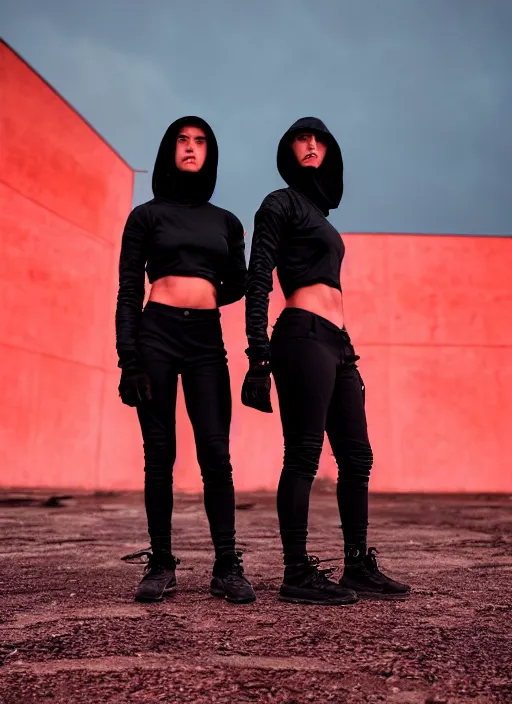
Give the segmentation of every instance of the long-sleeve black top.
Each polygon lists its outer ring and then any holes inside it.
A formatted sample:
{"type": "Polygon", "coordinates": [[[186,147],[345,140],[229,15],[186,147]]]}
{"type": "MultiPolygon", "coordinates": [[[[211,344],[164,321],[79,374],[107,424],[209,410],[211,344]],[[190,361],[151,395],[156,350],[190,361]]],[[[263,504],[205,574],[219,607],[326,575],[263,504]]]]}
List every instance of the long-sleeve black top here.
{"type": "Polygon", "coordinates": [[[268,316],[269,295],[273,287],[273,272],[276,267],[279,282],[286,299],[299,288],[321,282],[341,291],[340,270],[345,249],[341,236],[316,205],[301,193],[293,188],[284,188],[269,194],[262,203],[255,216],[253,238],[251,248],[246,295],[246,332],[249,346],[246,352],[250,360],[261,361],[269,359],[268,316]]]}
{"type": "Polygon", "coordinates": [[[204,278],[215,286],[217,293],[217,306],[223,306],[241,299],[245,291],[247,271],[245,256],[245,246],[243,226],[235,215],[208,202],[197,206],[182,205],[160,198],[156,198],[133,209],[128,218],[123,232],[119,266],[119,284],[116,315],[116,345],[121,367],[124,360],[137,359],[138,329],[144,298],[145,270],[150,283],[169,275],[187,276],[204,278]]]}

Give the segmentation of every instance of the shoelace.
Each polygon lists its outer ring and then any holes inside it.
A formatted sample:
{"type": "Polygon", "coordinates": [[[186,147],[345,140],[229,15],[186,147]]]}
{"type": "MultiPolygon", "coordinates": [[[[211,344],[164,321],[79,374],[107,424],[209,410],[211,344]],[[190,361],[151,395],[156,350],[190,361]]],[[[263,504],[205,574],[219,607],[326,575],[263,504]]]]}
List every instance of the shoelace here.
{"type": "Polygon", "coordinates": [[[235,550],[235,558],[230,562],[225,563],[225,568],[234,571],[243,572],[243,558],[242,556],[243,554],[241,550],[235,550]]]}
{"type": "Polygon", "coordinates": [[[310,555],[308,557],[308,565],[314,572],[316,574],[323,578],[322,581],[327,580],[327,577],[332,574],[336,569],[332,567],[323,569],[318,569],[318,564],[326,562],[332,562],[333,558],[320,559],[318,556],[310,555]]]}
{"type": "Polygon", "coordinates": [[[376,580],[377,582],[390,584],[389,583],[394,581],[386,575],[379,569],[376,557],[376,554],[378,554],[378,550],[374,547],[370,547],[368,550],[368,557],[369,567],[367,567],[368,570],[376,580]]]}
{"type": "Polygon", "coordinates": [[[377,562],[376,556],[378,552],[377,548],[373,547],[369,547],[367,555],[368,561],[372,571],[380,575],[380,573],[377,562]]]}
{"type": "Polygon", "coordinates": [[[389,578],[379,570],[376,556],[378,552],[377,548],[373,547],[369,547],[363,563],[363,569],[376,584],[384,584],[389,582],[389,578]]]}
{"type": "Polygon", "coordinates": [[[152,554],[151,548],[145,548],[121,557],[121,561],[122,560],[130,564],[144,564],[149,562],[149,558],[153,555],[152,554]]]}
{"type": "MultiPolygon", "coordinates": [[[[145,573],[147,573],[153,568],[159,564],[155,563],[155,558],[150,548],[146,548],[124,556],[120,559],[130,564],[145,564],[145,573]]],[[[172,555],[171,554],[171,559],[174,564],[174,568],[181,563],[180,559],[172,555]]]]}
{"type": "Polygon", "coordinates": [[[245,578],[242,562],[243,562],[243,553],[240,549],[235,551],[236,559],[232,563],[225,565],[226,575],[226,579],[233,578],[240,578],[247,582],[246,576],[245,578]]]}

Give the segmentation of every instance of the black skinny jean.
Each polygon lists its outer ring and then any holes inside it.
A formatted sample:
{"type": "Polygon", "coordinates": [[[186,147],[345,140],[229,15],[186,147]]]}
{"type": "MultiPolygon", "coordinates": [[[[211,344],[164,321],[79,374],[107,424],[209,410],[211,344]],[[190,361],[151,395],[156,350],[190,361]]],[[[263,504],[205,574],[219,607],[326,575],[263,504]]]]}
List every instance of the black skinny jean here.
{"type": "Polygon", "coordinates": [[[233,553],[235,545],[235,505],[229,447],[229,437],[231,418],[231,401],[230,380],[218,309],[205,310],[177,308],[148,300],[143,312],[138,341],[144,370],[150,376],[152,399],[137,406],[144,444],[145,468],[145,501],[150,539],[153,552],[168,555],[171,551],[171,521],[173,506],[173,467],[176,457],[176,406],[178,374],[181,374],[187,411],[193,427],[198,461],[204,486],[204,501],[216,557],[233,553]]]}
{"type": "Polygon", "coordinates": [[[283,468],[278,488],[277,504],[285,562],[293,561],[294,557],[307,554],[306,547],[310,490],[317,471],[326,430],[338,466],[337,497],[345,546],[365,545],[368,522],[368,485],[373,456],[368,437],[364,398],[364,385],[356,365],[357,358],[347,332],[324,318],[299,308],[285,308],[274,326],[271,342],[272,370],[278,395],[285,447],[283,468]]]}

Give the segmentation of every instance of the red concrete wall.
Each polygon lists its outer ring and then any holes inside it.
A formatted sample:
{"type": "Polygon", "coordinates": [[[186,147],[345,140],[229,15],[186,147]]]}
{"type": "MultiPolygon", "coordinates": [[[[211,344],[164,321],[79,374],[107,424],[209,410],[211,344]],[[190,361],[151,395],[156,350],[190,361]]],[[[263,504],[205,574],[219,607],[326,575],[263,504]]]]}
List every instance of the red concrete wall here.
{"type": "MultiPolygon", "coordinates": [[[[361,358],[360,368],[366,383],[368,421],[375,459],[371,488],[375,491],[512,492],[512,475],[509,459],[512,455],[512,310],[512,238],[343,234],[347,252],[343,268],[343,281],[347,326],[361,358]]],[[[282,438],[274,389],[274,415],[261,414],[240,404],[240,388],[246,370],[243,303],[234,304],[221,312],[229,360],[233,393],[232,456],[237,489],[276,488],[282,457],[282,438]]],[[[120,411],[130,425],[130,446],[123,446],[127,436],[108,448],[102,478],[109,487],[140,487],[142,459],[139,435],[134,412],[126,407],[120,411]],[[124,452],[122,464],[115,460],[124,452]]],[[[200,489],[199,471],[195,458],[192,434],[180,394],[177,426],[178,440],[176,486],[187,491],[200,489]]],[[[319,476],[335,478],[336,469],[326,440],[319,476]]],[[[270,323],[274,322],[282,306],[283,298],[277,286],[271,300],[270,323]]],[[[111,423],[118,422],[117,399],[109,394],[111,423]]]]}
{"type": "Polygon", "coordinates": [[[393,235],[346,235],[347,253],[343,276],[347,325],[362,357],[360,367],[367,385],[369,427],[376,458],[372,484],[374,491],[511,491],[512,416],[512,284],[510,273],[512,262],[512,238],[393,235]]]}
{"type": "MultiPolygon", "coordinates": [[[[131,206],[132,171],[97,134],[18,57],[0,42],[0,238],[2,253],[0,257],[0,382],[4,400],[0,407],[0,485],[7,486],[101,489],[140,489],[143,484],[142,442],[135,411],[120,404],[113,329],[121,230],[131,206]]],[[[347,252],[342,274],[347,325],[361,358],[360,367],[367,386],[367,409],[376,462],[371,487],[376,491],[512,491],[512,474],[508,460],[512,454],[512,287],[509,274],[512,263],[512,240],[506,238],[344,234],[347,252]]],[[[240,404],[240,389],[246,369],[243,302],[221,311],[230,366],[233,397],[232,456],[237,489],[276,489],[283,452],[277,400],[274,393],[274,415],[261,414],[240,404]]],[[[176,489],[201,489],[191,429],[180,392],[178,399],[176,489]]],[[[326,442],[319,475],[335,477],[335,467],[326,442]]],[[[270,322],[275,321],[283,302],[278,286],[271,299],[270,322]]]]}
{"type": "Polygon", "coordinates": [[[49,86],[4,44],[0,42],[0,297],[0,387],[3,391],[0,406],[0,480],[3,485],[32,486],[100,486],[99,459],[102,445],[103,411],[114,341],[113,322],[120,229],[131,206],[133,171],[49,86]]]}

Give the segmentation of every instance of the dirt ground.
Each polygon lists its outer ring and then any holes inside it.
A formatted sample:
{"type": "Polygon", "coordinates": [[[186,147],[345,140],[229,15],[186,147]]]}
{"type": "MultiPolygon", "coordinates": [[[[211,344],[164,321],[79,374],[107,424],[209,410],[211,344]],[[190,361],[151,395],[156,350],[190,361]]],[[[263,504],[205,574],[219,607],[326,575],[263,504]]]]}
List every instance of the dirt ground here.
{"type": "MultiPolygon", "coordinates": [[[[59,703],[74,704],[141,704],[161,702],[318,702],[418,704],[447,704],[512,702],[511,577],[512,496],[371,496],[371,542],[379,548],[381,565],[394,576],[411,582],[414,591],[409,601],[396,603],[367,601],[348,607],[295,606],[277,601],[282,568],[273,495],[238,495],[237,527],[247,573],[259,595],[255,604],[235,606],[208,596],[212,554],[201,497],[177,496],[175,504],[174,551],[182,561],[178,569],[179,593],[160,604],[138,605],[132,597],[144,567],[124,563],[119,557],[147,545],[145,517],[141,494],[107,494],[80,496],[47,503],[49,493],[4,493],[0,495],[0,703],[5,704],[59,703]]],[[[312,497],[309,550],[323,558],[340,558],[341,544],[333,487],[319,482],[312,497]]]]}

